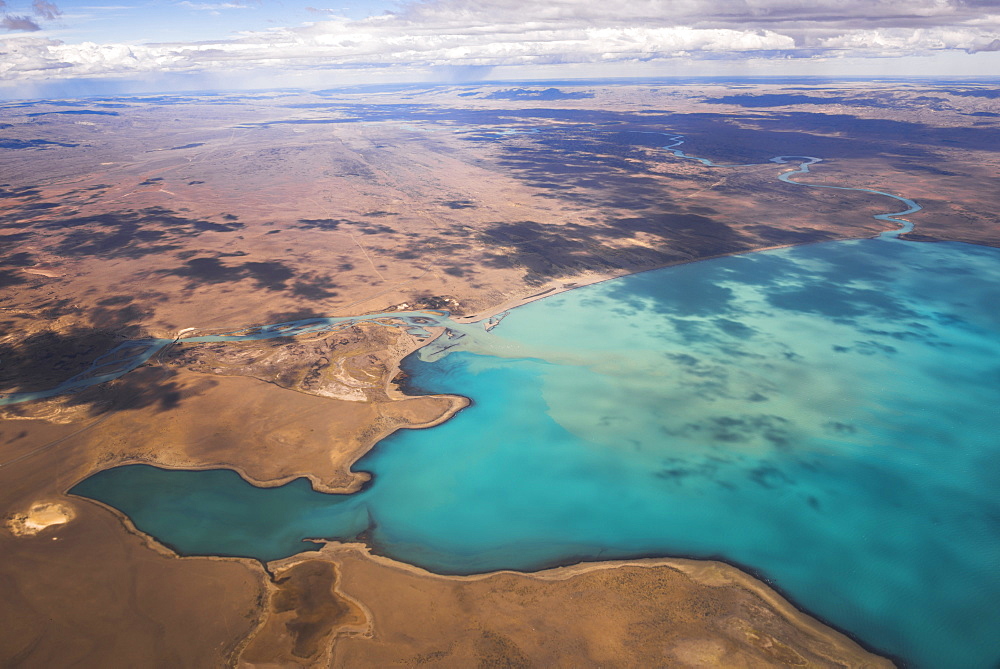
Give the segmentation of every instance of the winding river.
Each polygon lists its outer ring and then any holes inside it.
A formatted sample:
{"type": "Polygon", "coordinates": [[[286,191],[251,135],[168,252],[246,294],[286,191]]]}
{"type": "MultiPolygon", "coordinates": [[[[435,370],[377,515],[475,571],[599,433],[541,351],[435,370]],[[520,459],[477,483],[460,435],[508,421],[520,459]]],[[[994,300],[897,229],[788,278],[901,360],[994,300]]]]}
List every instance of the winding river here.
{"type": "MultiPolygon", "coordinates": [[[[865,191],[894,198],[907,210],[876,217],[901,227],[874,239],[825,243],[721,258],[638,274],[554,295],[515,309],[488,333],[481,324],[458,324],[439,312],[386,313],[355,319],[312,319],[184,341],[225,341],[317,332],[363,320],[419,330],[442,326],[450,332],[403,361],[413,392],[454,393],[472,397],[473,405],[437,428],[396,432],[356,465],[374,475],[373,483],[357,495],[315,493],[304,479],[273,489],[254,488],[230,471],[183,472],[136,465],[102,471],[71,490],[121,509],[141,529],[183,554],[239,555],[269,560],[311,549],[308,539],[364,539],[380,553],[442,573],[473,573],[505,568],[529,570],[584,560],[660,555],[726,559],[761,576],[810,612],[879,650],[921,667],[995,667],[1000,659],[1000,578],[1000,488],[997,484],[1000,440],[1000,250],[955,243],[918,244],[897,239],[911,225],[897,217],[919,210],[917,203],[888,193],[865,191]]],[[[127,343],[63,390],[94,383],[135,368],[172,339],[127,343]]],[[[795,182],[818,158],[782,156],[771,161],[799,165],[778,178],[801,186],[863,190],[795,182]]],[[[678,135],[664,149],[683,159],[678,135]]]]}

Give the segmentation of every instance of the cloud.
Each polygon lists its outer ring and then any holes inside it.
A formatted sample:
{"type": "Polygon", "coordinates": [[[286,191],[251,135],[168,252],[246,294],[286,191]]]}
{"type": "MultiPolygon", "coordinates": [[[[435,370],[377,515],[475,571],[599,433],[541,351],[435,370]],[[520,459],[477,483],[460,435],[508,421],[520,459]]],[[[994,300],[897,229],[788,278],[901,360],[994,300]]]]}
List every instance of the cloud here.
{"type": "Polygon", "coordinates": [[[986,52],[995,52],[1000,51],[1000,38],[987,42],[984,40],[972,45],[968,50],[969,53],[986,52]]]}
{"type": "Polygon", "coordinates": [[[197,3],[184,0],[178,5],[199,11],[207,11],[216,13],[220,10],[227,9],[247,9],[247,6],[238,2],[206,3],[197,3]]]}
{"type": "MultiPolygon", "coordinates": [[[[8,31],[33,32],[41,30],[41,27],[34,20],[27,16],[5,14],[0,21],[0,27],[8,31]]],[[[32,10],[35,15],[48,20],[54,19],[62,13],[55,4],[44,0],[33,0],[32,10]]],[[[0,9],[4,8],[6,4],[4,0],[0,0],[0,9]]],[[[5,55],[1,50],[0,55],[5,55]]]]}
{"type": "Polygon", "coordinates": [[[52,20],[60,16],[62,12],[59,9],[55,4],[46,0],[33,0],[32,6],[34,14],[48,20],[52,20]]]}
{"type": "MultiPolygon", "coordinates": [[[[129,76],[142,73],[231,71],[235,70],[312,71],[376,68],[425,68],[452,80],[464,80],[503,66],[531,67],[652,62],[677,58],[716,60],[911,56],[950,50],[960,52],[993,51],[1000,32],[1000,11],[995,0],[793,0],[631,0],[614,4],[603,0],[551,0],[528,4],[523,0],[423,0],[401,4],[396,12],[354,21],[323,10],[311,10],[318,20],[298,26],[243,33],[232,39],[195,43],[121,44],[23,42],[15,49],[0,46],[0,78],[20,80],[68,76],[129,76]]],[[[202,3],[184,1],[184,8],[207,11],[248,7],[238,2],[202,3]]],[[[7,30],[38,30],[38,26],[24,17],[7,17],[32,24],[7,30]]],[[[35,0],[36,12],[40,6],[59,12],[46,0],[35,0]]]]}
{"type": "Polygon", "coordinates": [[[485,19],[493,23],[519,23],[528,17],[537,22],[555,23],[560,22],[598,24],[621,23],[651,25],[684,25],[694,27],[788,29],[810,27],[845,29],[876,26],[882,28],[922,26],[972,19],[983,15],[980,7],[997,8],[996,0],[982,0],[982,5],[962,0],[791,0],[633,0],[629,2],[611,3],[595,0],[554,0],[529,6],[522,0],[429,0],[407,4],[399,13],[399,17],[412,21],[443,23],[462,23],[485,19]]]}
{"type": "Polygon", "coordinates": [[[32,32],[41,30],[39,25],[26,16],[5,15],[0,22],[0,27],[10,31],[19,31],[32,32]]]}

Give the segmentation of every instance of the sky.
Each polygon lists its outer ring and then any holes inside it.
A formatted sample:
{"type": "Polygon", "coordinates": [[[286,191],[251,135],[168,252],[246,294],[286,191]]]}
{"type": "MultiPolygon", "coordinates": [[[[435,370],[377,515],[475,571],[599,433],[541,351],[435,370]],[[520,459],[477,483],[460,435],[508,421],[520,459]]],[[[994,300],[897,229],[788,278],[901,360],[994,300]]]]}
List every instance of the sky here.
{"type": "Polygon", "coordinates": [[[330,0],[142,0],[0,0],[0,93],[25,97],[61,92],[70,95],[156,90],[339,86],[369,83],[454,82],[514,79],[699,76],[1000,76],[1000,0],[330,0]]]}

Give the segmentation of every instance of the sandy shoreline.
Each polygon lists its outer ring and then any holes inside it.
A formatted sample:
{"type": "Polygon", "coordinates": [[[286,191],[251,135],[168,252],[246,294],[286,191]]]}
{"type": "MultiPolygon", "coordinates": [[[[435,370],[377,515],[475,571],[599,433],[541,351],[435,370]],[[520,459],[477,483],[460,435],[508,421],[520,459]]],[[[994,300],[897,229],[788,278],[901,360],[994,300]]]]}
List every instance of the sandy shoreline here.
{"type": "MultiPolygon", "coordinates": [[[[682,572],[707,586],[736,585],[760,597],[781,614],[820,635],[829,635],[831,631],[868,652],[879,655],[898,664],[900,660],[868,644],[858,637],[798,605],[776,585],[753,573],[751,568],[734,563],[722,557],[698,558],[667,556],[656,556],[602,560],[586,560],[531,570],[502,569],[472,574],[452,574],[435,572],[379,553],[370,545],[362,542],[344,542],[330,541],[315,552],[310,551],[267,563],[268,570],[290,566],[300,562],[345,551],[353,552],[371,561],[421,577],[463,583],[487,580],[495,576],[505,574],[539,581],[564,581],[580,575],[601,571],[637,567],[651,568],[665,566],[682,572]]],[[[322,544],[323,539],[309,539],[322,544]]]]}
{"type": "MultiPolygon", "coordinates": [[[[243,564],[258,573],[268,588],[272,589],[275,575],[299,565],[319,561],[340,564],[344,556],[370,563],[420,579],[461,585],[487,581],[499,576],[509,576],[533,582],[564,582],[590,574],[637,568],[648,569],[667,568],[684,574],[694,581],[709,588],[736,587],[755,595],[801,630],[827,641],[847,656],[872,655],[882,660],[876,664],[859,666],[903,666],[898,659],[866,644],[863,640],[798,606],[786,595],[764,580],[723,559],[696,559],[666,556],[579,562],[529,571],[505,569],[467,575],[441,574],[376,553],[371,546],[360,542],[340,542],[315,539],[317,548],[274,561],[264,562],[252,558],[210,555],[204,556],[184,556],[137,528],[128,516],[114,507],[92,499],[66,494],[70,498],[106,509],[116,517],[126,531],[138,537],[148,548],[171,560],[207,560],[243,564]]],[[[352,625],[336,630],[335,638],[354,637],[371,639],[376,628],[375,615],[362,599],[345,591],[337,584],[336,593],[364,612],[367,622],[363,625],[352,625]]],[[[235,658],[254,642],[267,620],[268,612],[262,607],[253,631],[239,643],[235,658]]],[[[271,488],[270,482],[255,482],[241,474],[250,484],[271,488]]]]}
{"type": "MultiPolygon", "coordinates": [[[[128,457],[117,461],[107,467],[99,467],[65,488],[62,493],[74,498],[78,496],[69,494],[69,489],[85,479],[107,469],[123,466],[141,464],[174,471],[204,471],[225,469],[233,471],[249,484],[258,488],[273,488],[280,487],[299,479],[307,479],[314,490],[326,494],[355,494],[368,482],[368,477],[359,472],[354,472],[354,484],[344,487],[331,486],[323,482],[313,473],[303,470],[275,479],[259,479],[251,475],[243,466],[231,461],[221,460],[214,462],[195,465],[187,464],[175,464],[152,458],[128,457]]],[[[423,423],[397,427],[377,441],[380,442],[396,431],[402,429],[426,429],[442,424],[471,403],[470,399],[463,396],[451,395],[435,395],[426,397],[446,398],[452,400],[452,408],[439,417],[423,423]]],[[[358,460],[368,454],[370,450],[359,455],[348,465],[348,469],[358,460]]],[[[91,501],[90,498],[78,497],[91,501]]]]}
{"type": "MultiPolygon", "coordinates": [[[[667,557],[655,557],[601,561],[589,561],[532,571],[500,570],[469,575],[455,575],[439,574],[416,566],[374,553],[371,547],[362,543],[329,543],[316,551],[296,555],[269,563],[268,571],[282,570],[313,560],[328,560],[337,561],[345,555],[374,563],[386,568],[407,573],[419,579],[464,584],[488,581],[500,576],[510,576],[530,582],[565,582],[589,574],[638,568],[652,570],[665,567],[684,574],[694,581],[709,588],[730,586],[740,588],[762,599],[776,612],[790,621],[799,628],[831,642],[846,654],[863,653],[879,653],[853,636],[806,612],[768,584],[738,567],[723,560],[701,560],[667,557]]],[[[341,590],[340,594],[366,609],[364,601],[341,590]]],[[[883,655],[885,666],[891,666],[891,659],[883,655]]],[[[346,630],[351,635],[359,630],[346,630]]],[[[372,636],[370,628],[365,635],[372,636]]]]}
{"type": "MultiPolygon", "coordinates": [[[[895,662],[896,658],[868,645],[861,639],[798,605],[776,585],[770,583],[747,567],[719,557],[705,559],[671,556],[648,556],[622,559],[573,562],[527,571],[504,569],[466,575],[439,573],[380,554],[375,547],[366,543],[331,541],[321,538],[303,539],[304,543],[315,543],[318,547],[282,559],[266,562],[253,558],[211,555],[185,556],[136,527],[127,514],[103,502],[67,493],[71,485],[63,492],[69,498],[99,506],[109,511],[119,520],[126,531],[139,537],[149,548],[170,559],[235,561],[261,570],[269,575],[297,564],[317,559],[326,560],[343,552],[349,552],[381,565],[406,572],[416,577],[459,583],[482,581],[498,575],[510,575],[537,581],[562,581],[593,572],[631,567],[667,567],[683,572],[695,580],[708,586],[724,584],[738,586],[758,596],[776,611],[802,628],[827,638],[843,638],[838,643],[845,643],[895,662]]],[[[132,459],[115,465],[144,464],[180,471],[197,471],[217,469],[232,469],[250,485],[261,488],[279,487],[299,478],[307,478],[316,491],[331,494],[355,494],[368,482],[345,488],[328,489],[311,474],[306,473],[273,480],[257,480],[241,466],[224,462],[195,467],[169,464],[139,459],[132,459]]],[[[448,414],[413,429],[429,428],[444,422],[466,405],[462,404],[448,414]]],[[[366,611],[363,602],[345,595],[366,611]]],[[[249,644],[252,639],[248,638],[243,645],[249,644]]]]}

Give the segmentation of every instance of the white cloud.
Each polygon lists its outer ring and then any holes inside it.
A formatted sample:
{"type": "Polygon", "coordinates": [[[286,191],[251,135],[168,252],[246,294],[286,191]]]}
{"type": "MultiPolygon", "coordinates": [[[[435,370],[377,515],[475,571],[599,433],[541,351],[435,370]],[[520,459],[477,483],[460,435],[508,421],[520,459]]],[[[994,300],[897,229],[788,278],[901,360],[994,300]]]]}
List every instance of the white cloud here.
{"type": "Polygon", "coordinates": [[[184,0],[178,5],[186,8],[201,11],[206,11],[216,13],[220,10],[229,9],[247,9],[249,6],[234,2],[210,3],[199,3],[184,0]]]}
{"type": "MultiPolygon", "coordinates": [[[[0,79],[17,80],[89,76],[122,76],[159,72],[186,72],[241,69],[310,70],[386,67],[483,68],[498,66],[543,66],[566,64],[646,62],[676,58],[712,58],[848,56],[906,56],[944,50],[992,51],[1000,33],[1000,16],[983,12],[992,0],[764,0],[631,0],[612,4],[606,0],[550,0],[530,4],[520,0],[427,0],[404,5],[399,12],[356,21],[334,16],[301,26],[243,33],[234,38],[207,43],[184,43],[123,45],[90,43],[66,44],[52,40],[9,39],[0,42],[0,79]]],[[[246,7],[238,2],[200,3],[186,1],[179,4],[191,9],[214,11],[246,7]]]]}

